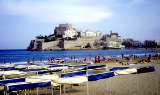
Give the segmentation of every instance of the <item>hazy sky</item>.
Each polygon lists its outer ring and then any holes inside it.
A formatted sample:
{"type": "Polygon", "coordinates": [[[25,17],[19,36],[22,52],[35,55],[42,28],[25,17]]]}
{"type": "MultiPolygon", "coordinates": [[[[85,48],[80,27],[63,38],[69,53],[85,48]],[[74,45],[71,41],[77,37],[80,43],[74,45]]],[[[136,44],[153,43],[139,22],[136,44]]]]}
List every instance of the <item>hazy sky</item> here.
{"type": "Polygon", "coordinates": [[[77,29],[85,30],[86,29],[90,29],[94,31],[99,31],[103,33],[103,34],[107,33],[111,30],[115,32],[119,33],[122,38],[132,38],[136,40],[143,40],[147,39],[152,40],[156,40],[160,41],[160,0],[0,0],[0,49],[26,49],[29,44],[31,40],[35,39],[35,36],[40,35],[48,35],[53,33],[54,27],[61,23],[70,23],[75,25],[77,29]]]}

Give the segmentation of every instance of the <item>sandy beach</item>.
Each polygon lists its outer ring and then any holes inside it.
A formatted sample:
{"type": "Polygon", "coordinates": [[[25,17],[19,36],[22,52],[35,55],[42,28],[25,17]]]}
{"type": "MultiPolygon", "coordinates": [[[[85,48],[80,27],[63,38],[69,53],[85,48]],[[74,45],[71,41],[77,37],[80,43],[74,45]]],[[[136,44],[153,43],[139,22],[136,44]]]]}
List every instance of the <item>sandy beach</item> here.
{"type": "MultiPolygon", "coordinates": [[[[88,94],[91,95],[159,95],[160,93],[160,64],[157,64],[154,63],[150,64],[141,64],[136,66],[146,66],[151,65],[155,66],[155,70],[156,69],[154,72],[150,72],[146,73],[137,74],[121,75],[108,78],[99,80],[98,81],[94,81],[88,82],[88,94]]],[[[71,89],[67,89],[66,93],[61,93],[64,95],[87,95],[86,85],[84,83],[83,86],[78,86],[71,89]]],[[[116,65],[112,63],[107,66],[114,66],[116,65]]],[[[119,64],[115,64],[118,66],[120,66],[119,64]]],[[[56,95],[58,95],[57,93],[56,95]]]]}
{"type": "MultiPolygon", "coordinates": [[[[53,95],[158,95],[160,94],[160,61],[155,61],[151,63],[140,64],[134,65],[126,65],[130,67],[152,66],[150,65],[155,66],[155,71],[153,72],[142,73],[138,74],[120,75],[108,78],[95,81],[89,81],[88,84],[88,91],[87,88],[87,83],[80,84],[79,86],[73,86],[71,89],[70,85],[66,85],[62,87],[62,89],[61,94],[59,88],[53,90],[53,95]]],[[[38,88],[39,92],[37,93],[40,95],[52,95],[52,92],[51,87],[45,87],[41,88],[38,88]]],[[[124,66],[124,65],[113,63],[107,63],[107,68],[115,67],[120,66],[124,66]]],[[[26,95],[37,95],[36,88],[33,90],[27,90],[26,93],[27,91],[26,95]]],[[[24,95],[24,92],[21,92],[20,95],[24,95]]]]}

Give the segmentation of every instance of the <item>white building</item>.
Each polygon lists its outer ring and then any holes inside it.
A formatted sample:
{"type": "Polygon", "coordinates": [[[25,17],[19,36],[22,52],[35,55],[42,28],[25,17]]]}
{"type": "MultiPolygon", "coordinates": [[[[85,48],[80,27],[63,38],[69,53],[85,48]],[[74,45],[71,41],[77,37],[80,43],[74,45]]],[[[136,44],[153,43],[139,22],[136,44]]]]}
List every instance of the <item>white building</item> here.
{"type": "Polygon", "coordinates": [[[77,32],[73,30],[67,30],[63,32],[63,38],[74,38],[77,34],[77,32]]]}
{"type": "Polygon", "coordinates": [[[119,35],[117,34],[119,33],[112,33],[112,30],[110,34],[111,35],[105,35],[104,38],[105,42],[106,40],[106,45],[105,43],[104,48],[124,48],[126,47],[122,45],[122,41],[119,35]]]}
{"type": "Polygon", "coordinates": [[[120,48],[121,49],[126,47],[124,46],[119,42],[114,41],[110,41],[106,43],[106,47],[109,48],[118,48],[116,49],[120,48]]]}
{"type": "Polygon", "coordinates": [[[59,26],[55,28],[54,33],[56,37],[68,38],[83,37],[101,37],[102,33],[101,35],[101,32],[94,32],[88,29],[89,30],[83,31],[77,31],[74,25],[70,24],[59,24],[59,26]]]}
{"type": "Polygon", "coordinates": [[[80,36],[83,37],[98,37],[102,35],[101,32],[94,32],[88,29],[89,30],[83,31],[85,32],[80,32],[80,36]]]}

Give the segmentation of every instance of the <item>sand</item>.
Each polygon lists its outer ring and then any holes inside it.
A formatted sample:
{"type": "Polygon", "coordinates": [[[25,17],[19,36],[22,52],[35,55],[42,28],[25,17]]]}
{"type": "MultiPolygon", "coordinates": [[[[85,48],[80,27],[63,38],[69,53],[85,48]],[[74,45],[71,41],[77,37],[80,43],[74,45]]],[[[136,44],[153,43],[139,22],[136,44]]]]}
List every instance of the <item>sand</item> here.
{"type": "MultiPolygon", "coordinates": [[[[89,81],[88,84],[88,91],[87,90],[87,83],[84,83],[79,86],[73,86],[73,88],[70,88],[70,85],[65,85],[65,93],[64,91],[64,87],[61,89],[63,89],[61,94],[60,94],[60,90],[53,90],[53,95],[155,95],[160,95],[160,62],[156,61],[153,62],[148,64],[126,65],[129,66],[138,66],[136,67],[143,66],[147,66],[151,65],[155,66],[155,70],[156,69],[154,72],[150,72],[146,73],[137,74],[121,75],[108,78],[95,81],[89,81]]],[[[44,88],[39,88],[39,95],[52,95],[51,92],[52,92],[51,87],[42,87],[44,88]]],[[[107,66],[109,68],[117,66],[124,66],[124,65],[112,63],[108,63],[107,66]]],[[[25,95],[37,95],[36,90],[30,90],[32,91],[27,91],[27,94],[25,95]]],[[[21,92],[20,95],[24,95],[24,92],[21,92]]]]}
{"type": "MultiPolygon", "coordinates": [[[[137,74],[124,75],[116,76],[110,78],[102,79],[101,80],[88,82],[88,95],[160,95],[160,64],[140,64],[136,66],[146,66],[151,65],[155,66],[156,70],[157,71],[152,72],[137,74]]],[[[73,87],[72,89],[67,89],[65,94],[63,92],[62,95],[86,95],[87,95],[86,84],[82,84],[84,85],[82,86],[73,87]]],[[[123,65],[115,64],[110,64],[107,66],[111,67],[117,66],[121,66],[123,65]]],[[[58,94],[57,94],[55,95],[60,95],[58,94]]]]}

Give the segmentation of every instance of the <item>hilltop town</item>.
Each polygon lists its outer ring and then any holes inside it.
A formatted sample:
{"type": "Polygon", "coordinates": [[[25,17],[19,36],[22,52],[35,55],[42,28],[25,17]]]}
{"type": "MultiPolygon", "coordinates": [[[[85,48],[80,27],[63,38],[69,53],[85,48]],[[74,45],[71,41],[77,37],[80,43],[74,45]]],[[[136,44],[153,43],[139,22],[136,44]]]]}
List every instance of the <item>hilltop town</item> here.
{"type": "Polygon", "coordinates": [[[89,29],[84,31],[80,30],[77,30],[75,26],[71,24],[59,24],[59,26],[55,27],[54,32],[54,33],[48,36],[37,36],[35,40],[31,40],[30,44],[27,49],[28,50],[71,50],[90,49],[115,49],[134,48],[155,48],[160,46],[158,42],[154,41],[147,40],[143,42],[132,40],[134,39],[122,39],[119,35],[118,33],[114,33],[111,31],[110,30],[110,34],[103,34],[100,32],[94,32],[90,30],[89,29]]]}

